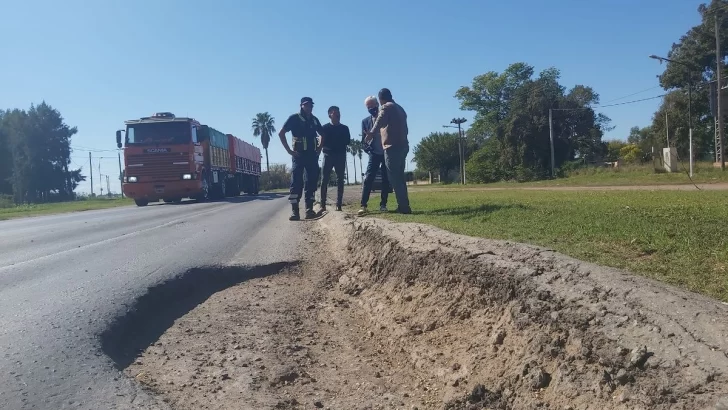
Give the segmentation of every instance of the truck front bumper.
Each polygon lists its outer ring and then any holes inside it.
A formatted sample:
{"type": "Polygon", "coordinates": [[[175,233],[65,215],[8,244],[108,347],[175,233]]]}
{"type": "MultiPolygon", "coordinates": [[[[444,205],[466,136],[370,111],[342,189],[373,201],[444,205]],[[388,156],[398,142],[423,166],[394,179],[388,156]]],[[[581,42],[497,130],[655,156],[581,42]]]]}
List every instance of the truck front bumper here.
{"type": "Polygon", "coordinates": [[[123,192],[128,197],[137,200],[145,200],[153,202],[163,199],[192,198],[198,195],[202,190],[202,180],[182,180],[180,181],[148,182],[130,183],[123,183],[123,192]]]}

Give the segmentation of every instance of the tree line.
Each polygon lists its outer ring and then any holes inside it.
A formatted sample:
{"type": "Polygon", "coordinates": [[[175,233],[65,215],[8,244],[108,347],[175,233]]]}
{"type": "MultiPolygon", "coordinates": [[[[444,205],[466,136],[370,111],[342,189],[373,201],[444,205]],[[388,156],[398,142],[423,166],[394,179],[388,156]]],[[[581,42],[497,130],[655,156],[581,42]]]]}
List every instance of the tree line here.
{"type": "MultiPolygon", "coordinates": [[[[599,95],[588,85],[577,85],[568,90],[559,83],[559,69],[549,68],[536,75],[533,67],[523,62],[513,63],[502,72],[491,71],[475,77],[470,86],[461,87],[455,94],[462,110],[474,112],[474,120],[462,139],[466,163],[465,170],[468,181],[485,183],[506,180],[528,181],[551,176],[549,110],[552,114],[554,160],[557,176],[572,168],[609,161],[636,162],[652,161],[652,147],[658,155],[668,142],[677,149],[679,157],[688,158],[688,84],[692,84],[692,114],[695,159],[709,159],[715,156],[715,126],[709,103],[710,82],[714,80],[717,63],[715,45],[715,23],[718,18],[722,57],[728,50],[728,33],[723,15],[728,13],[728,0],[714,0],[697,8],[703,20],[673,44],[666,57],[679,63],[668,63],[659,79],[659,85],[667,91],[660,106],[653,116],[651,125],[643,128],[633,127],[623,141],[603,141],[604,134],[612,129],[608,116],[598,113],[599,95]],[[686,64],[694,66],[690,71],[686,64]]],[[[413,151],[419,172],[427,171],[438,172],[443,180],[454,180],[459,171],[458,133],[433,132],[414,147],[413,151]]]]}
{"type": "MultiPolygon", "coordinates": [[[[697,10],[701,17],[701,22],[692,28],[673,44],[665,57],[676,62],[667,62],[664,71],[659,77],[659,84],[666,92],[663,101],[653,116],[651,125],[643,128],[636,127],[630,130],[628,142],[638,146],[645,160],[649,159],[652,146],[663,148],[668,143],[677,149],[679,158],[689,158],[688,130],[688,113],[692,111],[693,137],[693,155],[696,160],[715,160],[715,123],[710,107],[710,87],[715,85],[717,66],[715,25],[717,20],[721,48],[720,55],[724,58],[728,51],[728,33],[726,29],[728,13],[728,0],[713,0],[709,3],[700,5],[697,10]],[[692,85],[691,111],[688,107],[688,85],[692,85]]],[[[728,73],[724,66],[722,71],[723,87],[728,73]]]]}
{"type": "Polygon", "coordinates": [[[71,127],[66,124],[59,111],[43,101],[40,105],[32,105],[28,110],[18,109],[0,110],[0,196],[11,196],[16,204],[74,200],[74,190],[81,181],[85,181],[86,177],[81,174],[81,169],[71,169],[71,139],[78,131],[76,127],[71,127]]]}

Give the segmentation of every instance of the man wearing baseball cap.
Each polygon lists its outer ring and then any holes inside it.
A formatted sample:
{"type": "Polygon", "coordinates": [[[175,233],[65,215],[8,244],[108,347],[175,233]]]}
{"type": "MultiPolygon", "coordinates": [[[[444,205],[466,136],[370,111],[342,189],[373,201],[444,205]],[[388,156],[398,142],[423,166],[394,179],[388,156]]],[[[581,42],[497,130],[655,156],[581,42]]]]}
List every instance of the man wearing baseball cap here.
{"type": "Polygon", "coordinates": [[[299,203],[304,190],[303,173],[306,172],[305,193],[305,217],[308,219],[316,217],[313,207],[319,174],[319,168],[318,159],[321,148],[317,143],[317,133],[323,144],[322,126],[319,120],[312,113],[314,103],[311,97],[303,97],[300,102],[300,111],[288,118],[279,132],[279,137],[284,147],[292,158],[291,183],[289,201],[292,207],[292,213],[289,219],[293,221],[300,219],[299,203]],[[285,134],[291,131],[293,147],[289,146],[285,134]]]}

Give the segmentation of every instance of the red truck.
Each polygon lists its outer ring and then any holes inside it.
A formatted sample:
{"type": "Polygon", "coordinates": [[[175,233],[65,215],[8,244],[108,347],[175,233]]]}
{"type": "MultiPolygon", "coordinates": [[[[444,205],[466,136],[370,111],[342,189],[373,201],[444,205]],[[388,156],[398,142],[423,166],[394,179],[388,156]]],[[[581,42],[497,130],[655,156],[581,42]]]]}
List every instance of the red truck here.
{"type": "Polygon", "coordinates": [[[181,202],[185,197],[201,201],[239,195],[243,192],[254,195],[258,195],[261,170],[261,153],[260,149],[229,134],[225,134],[192,118],[178,117],[168,111],[135,120],[125,121],[126,130],[116,131],[117,146],[124,149],[124,164],[123,191],[126,196],[133,199],[138,206],[145,206],[152,202],[181,202]],[[122,132],[125,137],[122,145],[122,132]]]}

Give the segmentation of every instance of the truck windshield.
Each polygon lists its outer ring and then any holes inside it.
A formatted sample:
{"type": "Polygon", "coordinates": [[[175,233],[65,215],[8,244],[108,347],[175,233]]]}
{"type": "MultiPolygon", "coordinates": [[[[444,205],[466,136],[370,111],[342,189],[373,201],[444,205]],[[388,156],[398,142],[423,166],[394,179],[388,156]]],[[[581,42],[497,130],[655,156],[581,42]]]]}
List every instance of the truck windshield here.
{"type": "Polygon", "coordinates": [[[191,142],[191,125],[187,122],[170,122],[148,123],[128,125],[126,135],[126,143],[134,145],[161,144],[183,144],[191,142]]]}

